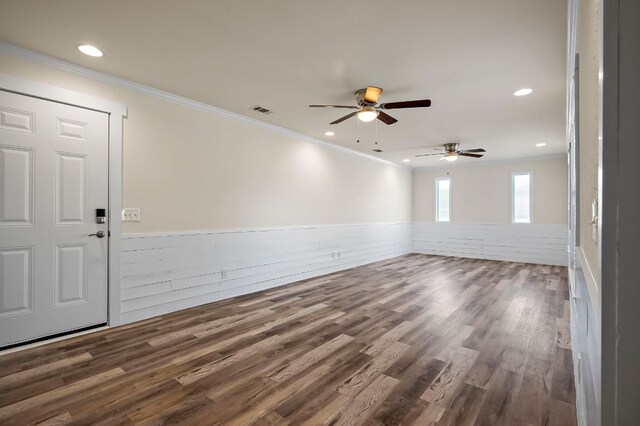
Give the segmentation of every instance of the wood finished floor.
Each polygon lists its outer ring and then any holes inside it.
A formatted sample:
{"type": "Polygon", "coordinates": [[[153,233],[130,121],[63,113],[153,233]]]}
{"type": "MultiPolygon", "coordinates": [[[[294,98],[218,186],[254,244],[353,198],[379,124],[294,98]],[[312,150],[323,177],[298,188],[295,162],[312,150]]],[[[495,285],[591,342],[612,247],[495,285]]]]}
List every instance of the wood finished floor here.
{"type": "Polygon", "coordinates": [[[190,309],[117,328],[0,356],[0,424],[113,424],[350,425],[441,425],[575,425],[575,396],[569,326],[569,307],[566,268],[424,255],[409,255],[245,296],[190,309]]]}

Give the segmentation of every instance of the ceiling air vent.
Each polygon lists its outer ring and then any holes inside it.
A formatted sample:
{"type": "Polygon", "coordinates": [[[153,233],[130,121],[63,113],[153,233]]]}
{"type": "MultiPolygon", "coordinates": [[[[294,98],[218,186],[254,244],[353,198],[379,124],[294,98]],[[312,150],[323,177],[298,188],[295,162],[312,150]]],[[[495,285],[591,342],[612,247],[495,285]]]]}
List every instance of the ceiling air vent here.
{"type": "Polygon", "coordinates": [[[384,151],[380,149],[374,149],[373,152],[380,153],[384,151]]]}
{"type": "Polygon", "coordinates": [[[259,112],[265,114],[270,114],[274,111],[272,111],[259,105],[257,105],[252,107],[251,106],[251,110],[259,112]]]}

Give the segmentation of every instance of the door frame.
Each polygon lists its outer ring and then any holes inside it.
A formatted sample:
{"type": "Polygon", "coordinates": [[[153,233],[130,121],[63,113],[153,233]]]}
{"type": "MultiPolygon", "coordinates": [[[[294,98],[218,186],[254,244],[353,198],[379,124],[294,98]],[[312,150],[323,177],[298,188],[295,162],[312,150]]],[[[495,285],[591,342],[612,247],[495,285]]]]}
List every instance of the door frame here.
{"type": "Polygon", "coordinates": [[[122,161],[123,119],[127,117],[127,109],[125,105],[57,87],[39,83],[0,73],[0,90],[105,113],[109,115],[108,142],[108,198],[109,224],[107,281],[108,299],[108,325],[112,327],[121,324],[121,245],[122,223],[120,219],[122,207],[122,161]]]}
{"type": "Polygon", "coordinates": [[[602,371],[607,371],[602,376],[602,424],[638,424],[640,413],[637,403],[640,397],[640,391],[635,380],[640,374],[640,366],[637,362],[637,354],[640,347],[640,329],[636,326],[640,320],[638,305],[640,298],[638,254],[640,250],[640,227],[638,223],[640,208],[637,185],[640,175],[636,160],[640,154],[638,139],[640,124],[637,118],[640,113],[640,78],[637,71],[640,66],[640,48],[637,43],[639,31],[640,3],[634,0],[607,0],[602,3],[602,68],[604,77],[601,81],[603,98],[602,135],[599,170],[601,193],[603,197],[600,206],[601,256],[600,269],[602,284],[602,371]]]}

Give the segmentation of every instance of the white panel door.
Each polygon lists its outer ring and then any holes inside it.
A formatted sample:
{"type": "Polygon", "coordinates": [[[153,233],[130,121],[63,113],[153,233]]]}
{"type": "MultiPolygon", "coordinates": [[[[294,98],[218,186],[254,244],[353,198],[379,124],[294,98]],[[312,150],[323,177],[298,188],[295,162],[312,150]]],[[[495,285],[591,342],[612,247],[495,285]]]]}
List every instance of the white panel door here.
{"type": "Polygon", "coordinates": [[[0,347],[107,322],[107,224],[96,224],[96,209],[108,209],[108,114],[12,93],[0,90],[0,347]],[[98,231],[106,234],[101,239],[98,231]]]}

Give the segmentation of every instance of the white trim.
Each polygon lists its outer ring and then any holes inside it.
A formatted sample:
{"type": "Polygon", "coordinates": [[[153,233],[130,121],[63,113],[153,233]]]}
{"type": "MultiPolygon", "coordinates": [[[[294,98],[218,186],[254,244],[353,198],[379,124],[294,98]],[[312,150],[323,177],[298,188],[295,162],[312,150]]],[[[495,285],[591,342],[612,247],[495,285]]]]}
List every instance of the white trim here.
{"type": "Polygon", "coordinates": [[[232,112],[207,104],[167,92],[148,86],[91,69],[8,43],[0,41],[0,53],[6,54],[18,57],[53,68],[77,75],[127,90],[197,110],[206,112],[230,119],[235,120],[292,137],[305,140],[350,154],[378,162],[403,168],[410,168],[403,164],[399,164],[336,144],[314,138],[292,130],[256,119],[232,112]]]}
{"type": "MultiPolygon", "coordinates": [[[[23,94],[33,97],[49,100],[73,106],[80,106],[83,108],[127,117],[127,107],[119,103],[105,100],[91,96],[61,88],[40,83],[5,74],[0,73],[0,87],[2,90],[14,93],[23,94]]],[[[2,42],[0,42],[0,54],[1,52],[2,42]]]]}
{"type": "Polygon", "coordinates": [[[111,220],[109,220],[109,228],[110,234],[109,245],[108,288],[109,293],[108,310],[108,321],[110,326],[120,325],[121,260],[121,230],[120,213],[122,205],[122,119],[127,116],[127,109],[124,105],[108,101],[67,90],[6,75],[0,73],[0,90],[7,91],[33,97],[102,112],[109,114],[109,213],[111,220]]]}
{"type": "Polygon", "coordinates": [[[8,349],[4,349],[0,348],[0,355],[6,355],[12,353],[34,348],[65,340],[67,340],[92,333],[106,330],[110,328],[109,326],[103,326],[94,328],[77,332],[73,332],[65,335],[26,344],[22,344],[8,349]]]}
{"type": "Polygon", "coordinates": [[[358,226],[362,227],[366,226],[370,227],[384,225],[406,225],[412,223],[406,221],[404,222],[384,222],[362,223],[326,224],[295,225],[287,226],[255,227],[233,228],[208,229],[204,230],[173,231],[155,232],[146,232],[126,234],[121,235],[124,238],[139,238],[177,236],[188,236],[213,234],[236,233],[267,232],[271,231],[288,230],[318,229],[327,228],[351,227],[358,226]]]}
{"type": "Polygon", "coordinates": [[[518,225],[526,225],[534,223],[533,212],[534,210],[533,205],[534,195],[533,193],[534,189],[533,182],[534,178],[534,174],[533,170],[524,170],[520,171],[510,171],[510,202],[511,220],[511,224],[518,225]],[[515,222],[515,198],[514,177],[522,175],[529,175],[529,222],[515,222]]]}
{"type": "Polygon", "coordinates": [[[452,222],[452,180],[451,176],[442,176],[434,178],[434,202],[435,208],[434,217],[434,221],[438,223],[448,223],[452,222]],[[448,207],[448,220],[444,221],[439,219],[439,209],[440,205],[439,196],[439,190],[438,185],[439,181],[443,181],[445,180],[449,180],[448,207]]]}
{"type": "Polygon", "coordinates": [[[108,273],[109,281],[109,307],[108,324],[113,327],[121,324],[121,280],[122,276],[121,255],[121,246],[122,224],[121,218],[122,204],[122,181],[123,171],[122,167],[123,157],[123,116],[119,114],[110,114],[109,119],[109,213],[110,217],[109,224],[109,269],[108,273]]]}
{"type": "MultiPolygon", "coordinates": [[[[578,304],[585,305],[580,299],[581,287],[586,285],[588,293],[590,285],[582,282],[587,273],[581,266],[579,240],[580,212],[578,200],[579,196],[579,162],[577,162],[579,150],[579,106],[576,102],[579,98],[579,65],[576,60],[577,50],[577,37],[579,0],[568,0],[567,35],[566,100],[566,145],[568,152],[568,169],[567,184],[569,207],[568,270],[570,297],[570,308],[571,338],[573,349],[572,353],[574,362],[573,369],[575,379],[576,399],[576,412],[578,425],[582,426],[587,425],[587,407],[585,387],[585,377],[582,377],[582,353],[579,347],[586,348],[588,336],[589,314],[585,309],[578,309],[578,304]],[[581,282],[577,282],[580,276],[581,282]]],[[[593,364],[592,368],[600,370],[599,366],[593,364]]],[[[593,303],[587,303],[586,306],[593,307],[593,303]]],[[[587,351],[587,356],[592,355],[587,351]]],[[[593,298],[589,295],[592,302],[593,298]]]]}
{"type": "Polygon", "coordinates": [[[562,158],[566,158],[567,154],[565,153],[560,153],[558,154],[554,154],[539,156],[523,157],[511,158],[488,160],[483,158],[479,160],[461,163],[459,162],[438,162],[438,164],[422,166],[414,166],[413,169],[418,171],[424,169],[437,169],[450,170],[471,167],[479,167],[496,164],[501,164],[518,163],[528,161],[541,161],[558,159],[562,158]]]}
{"type": "Polygon", "coordinates": [[[600,308],[599,286],[594,274],[590,267],[583,250],[581,246],[576,246],[576,258],[577,262],[576,269],[581,269],[585,278],[591,302],[597,319],[600,320],[600,308]]]}

